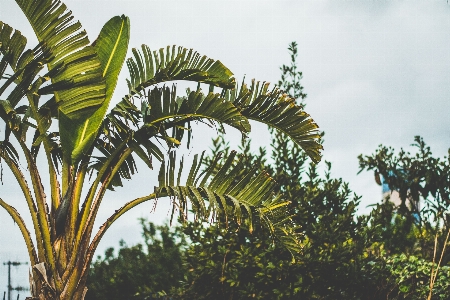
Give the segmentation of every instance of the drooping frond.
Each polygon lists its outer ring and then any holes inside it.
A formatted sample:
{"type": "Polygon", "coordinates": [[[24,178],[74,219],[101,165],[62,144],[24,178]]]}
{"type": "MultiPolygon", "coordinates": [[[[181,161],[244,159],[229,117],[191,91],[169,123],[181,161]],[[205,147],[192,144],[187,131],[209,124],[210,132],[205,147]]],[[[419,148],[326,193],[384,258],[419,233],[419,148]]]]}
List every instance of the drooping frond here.
{"type": "Polygon", "coordinates": [[[230,125],[245,133],[250,131],[249,118],[271,125],[287,133],[297,143],[316,161],[320,161],[320,153],[321,145],[316,141],[319,137],[316,124],[300,107],[295,105],[294,101],[278,89],[268,92],[266,83],[260,90],[255,82],[250,90],[245,86],[236,94],[225,93],[221,95],[210,92],[206,96],[200,90],[188,91],[187,97],[176,97],[176,87],[156,87],[148,91],[141,99],[142,103],[140,111],[129,98],[124,98],[112,111],[107,117],[103,131],[105,136],[111,135],[113,133],[124,135],[133,134],[132,140],[135,152],[150,167],[152,157],[156,156],[160,161],[162,157],[162,152],[157,145],[156,139],[161,139],[165,141],[169,148],[179,145],[187,131],[188,137],[188,147],[192,128],[191,121],[199,121],[230,125]]]}
{"type": "Polygon", "coordinates": [[[230,101],[226,101],[217,94],[210,92],[205,96],[200,89],[188,92],[186,97],[177,97],[175,85],[171,89],[168,87],[159,88],[157,87],[149,91],[147,97],[142,103],[143,127],[137,133],[137,139],[143,132],[146,137],[149,133],[164,139],[170,144],[179,145],[186,130],[190,136],[190,122],[194,120],[216,122],[229,125],[245,133],[250,132],[250,125],[247,120],[230,101]],[[167,132],[168,128],[173,130],[171,135],[167,132]]]}
{"type": "Polygon", "coordinates": [[[201,55],[193,50],[175,46],[159,49],[159,51],[151,51],[148,46],[143,45],[140,51],[133,48],[133,57],[127,59],[127,64],[131,78],[128,82],[130,94],[138,93],[147,87],[158,83],[175,80],[186,80],[206,83],[225,88],[233,88],[235,84],[233,73],[220,62],[201,55]]]}
{"type": "Polygon", "coordinates": [[[253,80],[250,89],[244,82],[240,88],[233,91],[228,90],[224,90],[222,95],[233,103],[239,109],[243,116],[253,120],[267,124],[285,133],[307,153],[314,162],[320,162],[322,146],[318,141],[320,137],[318,126],[310,116],[300,106],[296,105],[295,100],[276,87],[269,91],[269,83],[261,83],[253,80]]]}
{"type": "Polygon", "coordinates": [[[43,78],[56,74],[56,71],[47,73],[44,77],[40,77],[40,80],[36,80],[38,73],[43,69],[43,65],[51,60],[52,56],[51,53],[44,43],[38,44],[33,50],[29,49],[24,51],[27,41],[25,37],[19,31],[0,21],[0,79],[5,79],[5,81],[0,87],[0,96],[13,84],[16,85],[7,98],[11,105],[15,107],[22,97],[30,90],[34,92],[42,91],[38,88],[47,80],[43,78]],[[8,66],[12,69],[13,74],[5,76],[5,72],[8,66]]]}
{"type": "Polygon", "coordinates": [[[0,116],[6,124],[5,133],[5,140],[8,140],[11,131],[16,131],[22,140],[25,140],[27,129],[31,126],[36,127],[27,120],[31,117],[31,113],[29,105],[23,104],[18,108],[19,101],[28,93],[33,95],[33,100],[40,98],[37,94],[49,87],[40,88],[46,82],[48,77],[53,75],[59,69],[55,69],[42,76],[37,75],[43,69],[43,65],[51,59],[51,53],[45,45],[41,43],[33,49],[24,50],[26,45],[26,38],[18,31],[13,29],[7,24],[0,22],[0,80],[2,81],[0,85],[0,98],[5,100],[0,100],[0,116]],[[9,65],[12,74],[4,74],[9,65]],[[9,92],[5,97],[5,92],[9,92]]]}
{"type": "MultiPolygon", "coordinates": [[[[34,94],[35,99],[34,100],[39,99],[38,93],[47,91],[45,90],[62,88],[65,83],[61,83],[54,85],[47,86],[43,88],[40,87],[49,80],[47,79],[49,78],[60,70],[56,68],[42,76],[38,75],[41,70],[43,70],[43,64],[49,61],[50,55],[48,49],[38,46],[30,52],[26,52],[22,56],[26,55],[27,63],[18,69],[4,82],[0,88],[0,95],[2,95],[10,85],[14,83],[15,86],[6,98],[8,100],[12,107],[15,107],[26,94],[34,94]]],[[[20,60],[18,64],[21,64],[20,60]]]]}
{"type": "Polygon", "coordinates": [[[27,39],[22,35],[20,31],[14,29],[7,24],[0,21],[0,52],[3,56],[0,62],[0,80],[3,76],[5,71],[8,63],[14,72],[21,68],[27,61],[27,56],[22,56],[27,42],[27,39]]]}
{"type": "MultiPolygon", "coordinates": [[[[183,219],[188,218],[188,210],[191,210],[196,217],[202,219],[210,218],[214,220],[223,219],[228,223],[228,218],[234,218],[237,223],[245,222],[248,226],[249,230],[252,231],[254,222],[253,215],[257,215],[261,221],[289,250],[298,252],[301,248],[299,240],[294,232],[295,226],[292,222],[288,208],[289,203],[274,193],[274,180],[265,172],[258,174],[256,170],[246,170],[244,166],[236,156],[236,152],[232,151],[218,171],[214,164],[204,171],[200,172],[203,157],[195,156],[187,178],[184,184],[181,183],[183,164],[182,160],[177,170],[175,154],[171,154],[167,163],[162,164],[158,178],[159,184],[155,191],[158,197],[168,196],[172,197],[173,203],[172,218],[175,211],[179,211],[179,216],[183,219]],[[245,174],[240,181],[236,180],[236,174],[245,174]]],[[[216,163],[221,157],[215,157],[216,163]]]]}
{"type": "MultiPolygon", "coordinates": [[[[250,125],[247,120],[232,103],[221,98],[219,94],[210,93],[206,96],[200,90],[194,91],[188,91],[187,97],[176,97],[176,87],[172,85],[172,88],[166,87],[151,89],[142,101],[141,109],[137,108],[129,99],[125,98],[115,106],[107,116],[103,123],[100,136],[95,145],[107,158],[111,149],[115,149],[121,141],[129,138],[128,147],[132,148],[134,154],[139,156],[151,169],[153,156],[159,160],[163,160],[163,151],[159,149],[157,139],[165,141],[170,148],[181,143],[183,136],[187,131],[189,141],[191,133],[191,122],[195,121],[225,124],[232,126],[244,133],[250,132],[250,125]]],[[[97,164],[93,165],[94,169],[101,165],[101,157],[97,164]]],[[[131,168],[129,172],[124,172],[123,174],[134,174],[131,168]]],[[[119,179],[113,182],[120,183],[119,179]]]]}
{"type": "Polygon", "coordinates": [[[133,103],[128,99],[122,99],[116,106],[112,108],[110,112],[105,116],[103,134],[108,135],[109,128],[111,128],[119,133],[127,133],[133,128],[137,128],[142,120],[142,114],[140,109],[133,103]]]}
{"type": "MultiPolygon", "coordinates": [[[[122,137],[116,134],[110,136],[106,143],[104,143],[100,140],[96,140],[95,147],[101,152],[102,156],[92,156],[92,162],[88,169],[92,171],[94,170],[98,171],[108,162],[108,158],[113,156],[117,156],[117,152],[120,151],[120,146],[123,142],[122,137]]],[[[120,167],[118,171],[113,177],[109,186],[108,185],[108,189],[112,190],[116,187],[123,186],[122,179],[131,179],[131,176],[137,172],[136,164],[133,156],[129,155],[125,160],[120,167]]],[[[102,183],[106,178],[101,178],[102,183]]],[[[111,165],[115,164],[112,161],[111,165]]]]}

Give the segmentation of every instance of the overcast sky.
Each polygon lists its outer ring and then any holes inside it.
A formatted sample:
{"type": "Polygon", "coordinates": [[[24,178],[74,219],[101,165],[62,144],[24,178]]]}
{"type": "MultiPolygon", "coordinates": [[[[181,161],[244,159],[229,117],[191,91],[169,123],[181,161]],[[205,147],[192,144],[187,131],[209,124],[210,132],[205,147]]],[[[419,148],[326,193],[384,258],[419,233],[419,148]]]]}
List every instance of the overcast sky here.
{"type": "MultiPolygon", "coordinates": [[[[413,150],[410,146],[415,135],[422,135],[436,156],[444,156],[449,146],[450,128],[450,80],[449,76],[450,56],[450,9],[445,0],[413,1],[347,1],[341,0],[321,1],[245,0],[211,1],[130,0],[126,1],[98,0],[72,0],[65,2],[84,26],[92,42],[106,21],[116,15],[125,14],[131,18],[131,47],[139,47],[143,42],[153,49],[175,44],[194,49],[212,58],[221,60],[235,75],[238,81],[254,78],[275,83],[280,77],[279,67],[290,62],[286,46],[292,41],[297,41],[299,48],[298,67],[303,73],[303,85],[308,96],[306,110],[326,133],[324,159],[333,162],[333,177],[342,177],[358,195],[362,195],[361,213],[368,212],[366,206],[380,200],[381,192],[370,172],[358,175],[358,154],[370,154],[381,144],[413,150]]],[[[119,239],[123,238],[129,244],[140,242],[140,229],[136,218],[147,217],[162,223],[168,211],[160,204],[155,214],[150,214],[151,205],[136,210],[113,226],[100,245],[99,254],[111,246],[117,247],[119,239]]],[[[129,199],[151,192],[154,185],[154,175],[142,171],[134,182],[127,183],[122,192],[108,194],[99,215],[99,225],[116,209],[129,199]]],[[[5,211],[0,211],[0,263],[9,260],[27,261],[26,250],[18,229],[5,211]]],[[[29,38],[30,46],[35,44],[31,29],[13,0],[0,0],[0,20],[20,30],[29,38]]],[[[18,208],[22,215],[29,221],[21,194],[14,186],[14,181],[7,178],[0,188],[0,197],[18,208]]],[[[210,137],[216,135],[214,131],[203,128],[194,133],[195,153],[210,145],[210,137]]],[[[251,137],[257,146],[267,145],[271,142],[264,126],[254,127],[251,137]]],[[[124,79],[128,76],[124,68],[116,92],[116,101],[126,92],[124,79]]],[[[15,271],[16,284],[27,284],[24,268],[15,271]]],[[[0,264],[0,291],[6,289],[6,267],[0,264]]],[[[239,135],[234,133],[229,136],[238,144],[239,135]]]]}

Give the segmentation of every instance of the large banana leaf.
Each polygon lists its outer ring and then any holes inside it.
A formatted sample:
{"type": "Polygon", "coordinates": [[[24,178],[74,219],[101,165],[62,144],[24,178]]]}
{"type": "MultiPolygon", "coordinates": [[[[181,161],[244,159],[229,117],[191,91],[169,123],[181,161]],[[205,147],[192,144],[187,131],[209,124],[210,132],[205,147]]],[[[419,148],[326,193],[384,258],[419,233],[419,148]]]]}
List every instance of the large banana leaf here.
{"type": "MultiPolygon", "coordinates": [[[[278,238],[282,241],[289,250],[297,252],[302,248],[295,232],[295,226],[292,222],[288,207],[289,202],[274,193],[274,180],[266,173],[257,174],[255,170],[246,170],[236,157],[236,152],[232,151],[220,168],[216,170],[216,164],[213,164],[207,169],[200,173],[203,158],[196,155],[184,184],[181,183],[183,164],[182,160],[177,171],[175,154],[171,154],[167,163],[162,164],[158,178],[160,183],[155,192],[159,197],[168,196],[173,198],[172,218],[177,210],[182,219],[188,218],[188,210],[192,211],[196,218],[203,220],[208,219],[218,220],[223,219],[227,222],[232,219],[239,223],[246,222],[251,232],[253,230],[254,214],[258,217],[258,223],[263,224],[278,238]],[[243,180],[236,181],[236,175],[244,173],[243,180]]],[[[217,162],[221,157],[216,157],[213,161],[217,162]]]]}
{"type": "Polygon", "coordinates": [[[203,56],[191,49],[187,49],[182,47],[168,46],[166,49],[162,48],[158,51],[151,51],[148,46],[142,45],[141,51],[132,48],[134,58],[127,58],[127,64],[131,78],[128,82],[130,94],[135,94],[152,85],[163,82],[177,80],[186,80],[206,83],[225,88],[233,88],[235,84],[233,73],[220,62],[203,56]]]}
{"type": "MultiPolygon", "coordinates": [[[[98,130],[104,118],[114,91],[117,83],[118,76],[124,62],[126,54],[128,48],[130,23],[128,17],[122,16],[112,17],[103,27],[98,37],[94,43],[94,47],[100,60],[102,69],[102,75],[106,81],[106,98],[93,114],[88,118],[81,117],[75,119],[60,115],[60,122],[62,123],[61,132],[61,140],[62,144],[69,145],[72,152],[72,160],[75,161],[81,157],[88,147],[89,148],[97,135],[98,130]]],[[[77,104],[78,109],[82,106],[77,104]]]]}
{"type": "Polygon", "coordinates": [[[269,92],[269,83],[261,83],[253,80],[249,89],[243,82],[240,88],[232,91],[228,90],[222,91],[222,96],[233,103],[239,109],[243,116],[249,119],[264,123],[285,133],[307,153],[314,162],[319,162],[321,158],[320,152],[323,147],[319,142],[320,136],[318,126],[310,116],[300,106],[296,105],[295,100],[287,95],[281,90],[275,87],[269,92]]]}

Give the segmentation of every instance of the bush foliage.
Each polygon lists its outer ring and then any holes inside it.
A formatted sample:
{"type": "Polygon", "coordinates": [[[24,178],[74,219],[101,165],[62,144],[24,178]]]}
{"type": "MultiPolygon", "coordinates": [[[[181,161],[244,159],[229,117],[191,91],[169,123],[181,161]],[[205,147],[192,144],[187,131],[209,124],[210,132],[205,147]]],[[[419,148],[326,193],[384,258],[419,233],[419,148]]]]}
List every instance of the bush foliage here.
{"type": "MultiPolygon", "coordinates": [[[[111,248],[94,263],[89,280],[91,291],[87,293],[88,299],[149,299],[158,295],[170,294],[173,299],[411,299],[428,299],[431,279],[436,274],[430,299],[450,299],[450,276],[449,255],[444,250],[448,228],[449,184],[449,159],[434,158],[430,149],[420,137],[415,137],[416,155],[402,150],[396,154],[393,149],[382,146],[372,155],[359,157],[360,169],[375,171],[375,182],[388,184],[390,189],[399,191],[402,203],[397,207],[387,199],[375,204],[370,215],[362,216],[356,214],[360,199],[343,180],[332,176],[331,164],[327,161],[321,168],[309,159],[306,154],[283,134],[273,131],[269,156],[266,147],[252,152],[250,140],[243,140],[240,149],[242,154],[239,158],[246,168],[267,172],[276,182],[275,191],[290,202],[288,209],[303,249],[298,254],[273,242],[271,233],[256,221],[251,225],[259,230],[252,231],[247,222],[239,224],[220,217],[219,223],[226,223],[227,227],[195,222],[176,227],[156,226],[141,219],[145,244],[128,247],[123,243],[116,257],[111,248]],[[422,206],[413,206],[421,200],[422,206]]],[[[278,85],[292,96],[302,101],[299,105],[304,107],[306,95],[300,83],[303,74],[296,67],[297,47],[293,42],[289,48],[292,63],[281,67],[282,77],[278,85]]],[[[214,140],[211,152],[205,161],[204,169],[218,162],[213,159],[220,153],[227,159],[231,149],[220,135],[214,140]]],[[[239,182],[245,174],[236,174],[234,181],[239,182]]]]}

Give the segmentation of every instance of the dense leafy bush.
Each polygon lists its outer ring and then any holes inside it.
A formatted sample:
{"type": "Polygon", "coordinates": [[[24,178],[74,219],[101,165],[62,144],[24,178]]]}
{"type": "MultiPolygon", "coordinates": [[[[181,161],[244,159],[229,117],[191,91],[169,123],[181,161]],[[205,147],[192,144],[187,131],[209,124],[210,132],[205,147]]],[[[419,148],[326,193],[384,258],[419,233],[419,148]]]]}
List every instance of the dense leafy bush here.
{"type": "MultiPolygon", "coordinates": [[[[186,253],[187,267],[189,271],[186,289],[187,299],[213,299],[220,296],[224,299],[292,299],[296,297],[305,298],[357,298],[365,294],[365,289],[372,285],[372,278],[361,274],[359,265],[364,264],[363,251],[370,245],[371,233],[367,226],[367,217],[355,217],[356,210],[359,200],[342,180],[330,178],[330,164],[324,176],[319,176],[316,165],[308,162],[302,151],[290,151],[288,147],[276,146],[287,141],[283,136],[275,136],[273,148],[282,150],[273,152],[271,159],[278,163],[273,164],[284,171],[276,172],[266,161],[263,150],[259,155],[252,155],[249,149],[249,143],[245,142],[242,147],[246,156],[246,164],[267,170],[277,182],[279,191],[291,201],[292,218],[298,226],[298,234],[302,236],[303,249],[300,255],[294,255],[283,248],[275,245],[269,238],[269,233],[259,230],[251,234],[244,224],[239,227],[230,224],[227,231],[214,226],[188,225],[185,231],[192,242],[186,253]]],[[[219,138],[215,143],[215,151],[229,151],[219,138]]]]}
{"type": "Polygon", "coordinates": [[[167,225],[161,226],[156,226],[141,219],[144,243],[129,247],[122,241],[116,257],[113,248],[106,249],[104,257],[99,256],[92,266],[88,280],[89,290],[86,296],[86,300],[92,299],[101,300],[145,299],[147,297],[175,293],[181,282],[186,272],[183,261],[183,250],[186,245],[184,236],[178,227],[171,228],[167,225]]]}

